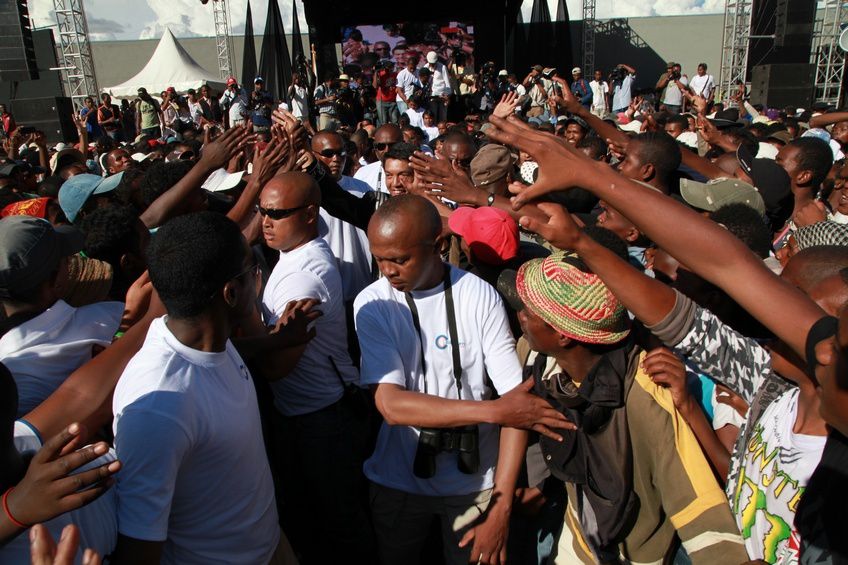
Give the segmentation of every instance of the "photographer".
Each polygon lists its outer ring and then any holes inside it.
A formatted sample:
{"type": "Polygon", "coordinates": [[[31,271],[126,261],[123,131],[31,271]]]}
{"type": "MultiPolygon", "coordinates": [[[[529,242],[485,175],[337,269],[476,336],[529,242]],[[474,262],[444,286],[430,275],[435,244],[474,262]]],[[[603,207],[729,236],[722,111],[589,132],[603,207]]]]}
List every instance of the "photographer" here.
{"type": "Polygon", "coordinates": [[[552,81],[543,76],[543,67],[536,64],[525,78],[523,82],[530,100],[529,108],[526,113],[527,118],[540,117],[546,112],[547,93],[551,87],[552,81]]]}
{"type": "Polygon", "coordinates": [[[620,64],[610,73],[609,82],[612,87],[612,103],[613,113],[617,114],[621,112],[625,112],[629,106],[632,99],[632,85],[636,77],[636,69],[626,64],[620,64]]]}
{"type": "Polygon", "coordinates": [[[673,115],[679,114],[683,109],[684,99],[683,92],[688,91],[688,77],[682,74],[681,64],[670,62],[667,65],[667,71],[661,76],[656,85],[656,89],[660,96],[660,110],[664,110],[673,115]]]}
{"type": "Polygon", "coordinates": [[[376,106],[379,126],[388,123],[397,123],[399,118],[398,107],[396,102],[397,90],[397,75],[394,71],[394,63],[389,59],[381,59],[375,67],[375,72],[372,78],[372,85],[376,90],[376,106]]]}
{"type": "Polygon", "coordinates": [[[429,109],[435,118],[437,122],[447,121],[447,113],[453,91],[451,86],[451,82],[449,70],[443,63],[439,61],[438,55],[435,51],[431,51],[426,54],[427,67],[430,71],[432,76],[432,82],[430,92],[429,109]]]}
{"type": "Polygon", "coordinates": [[[327,130],[334,131],[338,127],[339,123],[336,117],[336,110],[335,103],[338,97],[338,93],[335,84],[335,77],[333,73],[328,73],[325,78],[324,82],[315,89],[314,95],[315,105],[318,110],[318,130],[327,130]]]}
{"type": "Polygon", "coordinates": [[[381,564],[396,565],[419,562],[434,517],[440,518],[447,565],[506,563],[506,541],[516,479],[524,457],[527,435],[517,428],[532,428],[557,438],[546,426],[565,429],[572,425],[540,398],[529,394],[531,381],[521,384],[521,372],[502,301],[495,290],[476,276],[441,262],[442,224],[436,208],[424,198],[407,194],[388,199],[372,216],[368,231],[371,252],[384,276],[361,292],[354,302],[356,327],[362,350],[361,383],[372,387],[377,408],[385,416],[374,452],[363,468],[372,485],[370,499],[381,564]],[[492,401],[492,385],[502,397],[492,401]]]}

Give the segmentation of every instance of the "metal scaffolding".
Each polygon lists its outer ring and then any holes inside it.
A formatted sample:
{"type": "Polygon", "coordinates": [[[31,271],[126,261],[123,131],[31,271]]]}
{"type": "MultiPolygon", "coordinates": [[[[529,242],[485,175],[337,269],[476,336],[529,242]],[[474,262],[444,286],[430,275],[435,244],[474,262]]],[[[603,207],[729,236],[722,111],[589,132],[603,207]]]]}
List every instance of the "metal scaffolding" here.
{"type": "Polygon", "coordinates": [[[730,93],[734,84],[738,81],[745,83],[747,79],[747,66],[752,18],[752,8],[753,0],[726,0],[722,47],[722,57],[718,90],[716,101],[724,101],[730,93]]]}
{"type": "Polygon", "coordinates": [[[229,31],[230,27],[228,11],[227,0],[212,0],[214,19],[218,65],[220,77],[224,79],[235,74],[235,70],[232,61],[233,46],[229,31]]]}
{"type": "Polygon", "coordinates": [[[84,8],[82,0],[53,0],[58,28],[59,45],[57,49],[59,58],[59,65],[65,85],[66,93],[72,100],[76,108],[82,108],[85,97],[92,96],[96,98],[99,91],[92,57],[84,8]]]}
{"type": "Polygon", "coordinates": [[[838,40],[843,27],[848,24],[848,4],[842,0],[824,0],[819,2],[814,27],[810,58],[810,62],[815,66],[814,99],[834,105],[839,105],[842,95],[842,85],[846,59],[846,54],[838,45],[838,40]]]}
{"type": "Polygon", "coordinates": [[[583,59],[582,67],[585,76],[592,76],[595,66],[595,34],[597,23],[595,18],[596,12],[596,0],[583,0],[582,11],[583,22],[582,23],[582,37],[583,59]]]}

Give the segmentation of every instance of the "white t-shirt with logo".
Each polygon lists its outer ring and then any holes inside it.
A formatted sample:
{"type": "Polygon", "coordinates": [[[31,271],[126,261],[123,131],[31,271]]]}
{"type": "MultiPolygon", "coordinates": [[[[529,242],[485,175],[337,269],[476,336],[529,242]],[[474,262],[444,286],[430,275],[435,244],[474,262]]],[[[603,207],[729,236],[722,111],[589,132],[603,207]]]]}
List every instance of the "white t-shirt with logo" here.
{"type": "Polygon", "coordinates": [[[119,326],[124,307],[121,302],[100,302],[77,309],[60,300],[40,315],[10,330],[0,338],[0,362],[4,363],[13,375],[17,386],[19,399],[17,418],[34,409],[57,389],[72,372],[91,359],[93,346],[109,346],[119,326]]]}
{"type": "Polygon", "coordinates": [[[386,183],[385,172],[384,173],[382,161],[378,160],[374,162],[363,166],[358,169],[354,176],[355,179],[363,181],[374,191],[389,193],[386,183]]]}
{"type": "Polygon", "coordinates": [[[796,419],[799,390],[794,387],[769,405],[758,422],[745,449],[735,492],[731,498],[731,506],[735,515],[749,555],[753,559],[764,559],[771,563],[797,563],[799,558],[798,535],[793,523],[798,504],[812,473],[818,465],[827,437],[797,434],[792,431],[796,419]]]}
{"type": "MultiPolygon", "coordinates": [[[[363,385],[396,384],[407,390],[435,395],[443,398],[457,399],[444,289],[441,283],[432,289],[413,292],[421,326],[421,339],[416,331],[404,294],[391,287],[387,279],[380,279],[364,290],[354,302],[356,326],[362,352],[361,376],[363,385]],[[426,375],[422,373],[421,350],[423,340],[426,359],[426,375]]],[[[492,391],[486,384],[487,374],[499,394],[503,395],[521,382],[522,373],[502,302],[494,288],[473,274],[450,267],[462,368],[462,400],[486,400],[492,398],[492,391]]],[[[479,424],[480,467],[478,473],[469,475],[458,471],[456,453],[440,453],[436,459],[436,475],[429,479],[417,478],[412,471],[418,442],[419,429],[409,426],[390,426],[383,422],[374,453],[364,466],[365,475],[375,483],[414,494],[438,496],[453,496],[478,492],[492,487],[499,446],[499,427],[488,424],[479,424]]]]}
{"type": "MultiPolygon", "coordinates": [[[[344,297],[344,301],[352,301],[356,295],[373,281],[372,272],[372,260],[367,235],[364,231],[331,215],[321,208],[319,222],[319,236],[326,241],[337,261],[342,282],[344,297]]],[[[338,183],[341,188],[354,195],[361,198],[365,193],[371,191],[370,187],[364,182],[348,176],[342,176],[338,183]]]]}
{"type": "Polygon", "coordinates": [[[303,415],[325,408],[341,399],[343,392],[340,377],[347,383],[356,383],[360,375],[350,359],[347,347],[347,331],[342,282],[336,260],[326,242],[319,237],[289,252],[282,252],[267,283],[262,300],[266,325],[275,324],[289,302],[309,298],[321,300],[318,308],[324,314],[315,321],[316,336],[309,343],[297,364],[287,376],[271,383],[275,407],[285,416],[303,415]]]}
{"type": "Polygon", "coordinates": [[[277,546],[280,536],[273,484],[262,436],[256,393],[249,371],[229,340],[223,352],[204,352],[185,346],[169,331],[164,317],[153,321],[141,350],[130,360],[117,385],[113,399],[115,447],[123,468],[117,476],[118,530],[122,535],[146,541],[164,541],[162,563],[187,564],[236,563],[267,565],[277,546]]]}
{"type": "MultiPolygon", "coordinates": [[[[114,488],[110,488],[105,493],[89,504],[78,509],[61,515],[43,523],[57,544],[66,525],[74,524],[79,528],[80,542],[74,561],[76,565],[81,565],[83,551],[87,548],[95,549],[101,556],[107,555],[114,550],[117,540],[117,504],[114,488]]],[[[9,564],[23,564],[30,563],[30,551],[29,536],[28,531],[22,533],[0,548],[0,563],[9,564]]],[[[36,431],[25,421],[19,420],[14,423],[14,444],[19,453],[27,457],[35,454],[42,446],[42,440],[36,431]]],[[[73,474],[81,473],[116,460],[114,449],[109,452],[79,468],[73,474]]]]}

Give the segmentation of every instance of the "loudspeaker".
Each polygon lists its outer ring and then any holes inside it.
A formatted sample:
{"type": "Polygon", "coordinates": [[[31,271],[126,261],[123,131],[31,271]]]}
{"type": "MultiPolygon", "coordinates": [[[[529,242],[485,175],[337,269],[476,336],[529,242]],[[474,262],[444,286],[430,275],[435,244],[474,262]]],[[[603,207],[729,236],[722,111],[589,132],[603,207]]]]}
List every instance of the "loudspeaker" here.
{"type": "Polygon", "coordinates": [[[807,63],[808,64],[781,64],[759,65],[752,68],[750,98],[752,104],[761,104],[766,107],[779,108],[790,106],[807,108],[812,105],[813,89],[815,73],[815,65],[807,63]]]}
{"type": "Polygon", "coordinates": [[[754,0],[752,8],[752,22],[750,31],[752,36],[774,36],[774,38],[751,39],[749,46],[749,72],[757,65],[796,63],[800,64],[809,62],[815,17],[816,3],[811,0],[754,0]]]}
{"type": "Polygon", "coordinates": [[[48,98],[16,99],[11,101],[11,111],[18,126],[30,126],[44,132],[48,142],[55,143],[62,141],[77,140],[77,130],[72,118],[74,111],[71,99],[67,97],[52,97],[48,98]]]}
{"type": "Polygon", "coordinates": [[[38,70],[26,0],[0,0],[0,82],[34,80],[38,78],[38,70]]]}

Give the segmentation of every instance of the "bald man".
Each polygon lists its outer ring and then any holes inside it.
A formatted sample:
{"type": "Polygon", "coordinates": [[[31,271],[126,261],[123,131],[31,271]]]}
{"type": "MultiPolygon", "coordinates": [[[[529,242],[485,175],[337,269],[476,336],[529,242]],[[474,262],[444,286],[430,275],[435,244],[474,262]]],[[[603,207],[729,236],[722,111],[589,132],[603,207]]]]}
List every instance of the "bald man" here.
{"type": "MultiPolygon", "coordinates": [[[[441,520],[446,560],[449,565],[472,563],[506,563],[506,531],[517,475],[523,461],[527,436],[520,428],[544,423],[546,417],[555,418],[546,402],[528,393],[529,387],[521,384],[522,375],[503,305],[495,289],[474,275],[441,262],[441,220],[433,204],[417,195],[399,195],[388,200],[373,214],[368,230],[371,251],[384,277],[366,288],[354,302],[356,326],[362,350],[361,383],[372,387],[377,407],[384,418],[373,456],[365,462],[365,474],[372,483],[371,510],[382,565],[418,563],[434,516],[441,520]],[[467,448],[464,454],[439,448],[449,441],[460,441],[467,448]],[[516,407],[529,416],[528,422],[516,419],[516,407]],[[502,397],[495,402],[490,384],[502,397]]],[[[563,427],[563,421],[546,420],[556,427],[563,427]]]]}
{"type": "MultiPolygon", "coordinates": [[[[338,261],[346,303],[351,303],[355,296],[373,280],[371,270],[372,262],[365,231],[330,214],[322,206],[320,210],[319,227],[319,234],[327,243],[338,261]]],[[[311,143],[311,150],[314,157],[324,165],[329,176],[337,183],[340,188],[356,198],[361,198],[372,189],[364,182],[342,174],[348,157],[343,138],[335,132],[321,131],[314,136],[311,143]]]]}
{"type": "Polygon", "coordinates": [[[345,398],[346,387],[356,387],[360,377],[348,353],[342,282],[337,263],[327,243],[319,237],[320,189],[311,176],[291,171],[274,177],[261,191],[259,209],[263,235],[267,246],[280,252],[280,257],[268,281],[262,299],[262,307],[266,325],[275,326],[289,302],[304,299],[317,299],[323,314],[315,324],[316,336],[291,362],[279,367],[277,374],[270,375],[275,407],[282,415],[283,438],[286,453],[291,457],[283,471],[284,493],[291,498],[291,516],[297,517],[287,529],[293,545],[313,562],[359,562],[358,557],[367,555],[369,541],[365,511],[361,505],[362,461],[368,426],[345,398]]]}
{"type": "Polygon", "coordinates": [[[383,167],[385,155],[392,146],[403,141],[403,137],[401,129],[396,124],[386,124],[379,127],[374,134],[374,151],[377,161],[361,167],[356,173],[354,177],[367,183],[373,190],[388,193],[389,191],[387,184],[385,171],[383,167]]]}

